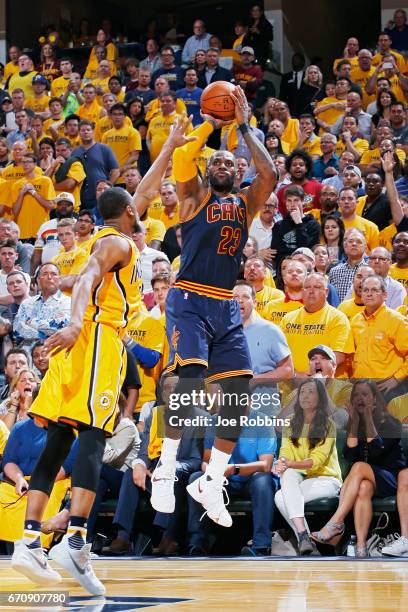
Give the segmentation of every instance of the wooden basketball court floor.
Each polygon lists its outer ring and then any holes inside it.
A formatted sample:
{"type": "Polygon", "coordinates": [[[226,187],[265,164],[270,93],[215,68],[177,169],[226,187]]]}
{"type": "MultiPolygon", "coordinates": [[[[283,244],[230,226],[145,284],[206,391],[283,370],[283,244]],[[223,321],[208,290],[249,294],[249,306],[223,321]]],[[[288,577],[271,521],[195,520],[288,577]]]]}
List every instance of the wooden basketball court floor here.
{"type": "MultiPolygon", "coordinates": [[[[298,559],[188,558],[156,559],[145,557],[136,559],[124,558],[100,558],[93,561],[95,571],[107,588],[106,598],[91,598],[62,570],[63,582],[49,591],[67,591],[71,601],[67,607],[55,609],[90,612],[113,612],[139,610],[157,607],[158,612],[182,611],[231,611],[244,610],[248,612],[269,611],[288,612],[331,611],[391,611],[406,612],[408,608],[408,560],[347,560],[328,558],[298,559]]],[[[26,591],[46,592],[45,588],[37,588],[10,568],[10,559],[4,558],[0,562],[0,610],[25,610],[23,605],[5,606],[1,591],[21,592],[26,591]]],[[[30,610],[46,610],[46,606],[39,606],[30,610]]]]}

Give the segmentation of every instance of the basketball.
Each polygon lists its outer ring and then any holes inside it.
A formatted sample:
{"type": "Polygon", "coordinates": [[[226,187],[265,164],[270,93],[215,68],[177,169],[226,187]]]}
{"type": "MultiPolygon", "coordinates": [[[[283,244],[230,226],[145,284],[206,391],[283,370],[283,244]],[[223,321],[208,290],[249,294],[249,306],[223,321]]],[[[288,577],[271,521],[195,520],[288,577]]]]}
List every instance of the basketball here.
{"type": "Polygon", "coordinates": [[[205,114],[211,115],[212,117],[228,121],[234,118],[235,114],[235,105],[230,93],[234,91],[235,87],[234,85],[226,81],[220,81],[209,84],[204,90],[201,97],[201,111],[205,114]]]}

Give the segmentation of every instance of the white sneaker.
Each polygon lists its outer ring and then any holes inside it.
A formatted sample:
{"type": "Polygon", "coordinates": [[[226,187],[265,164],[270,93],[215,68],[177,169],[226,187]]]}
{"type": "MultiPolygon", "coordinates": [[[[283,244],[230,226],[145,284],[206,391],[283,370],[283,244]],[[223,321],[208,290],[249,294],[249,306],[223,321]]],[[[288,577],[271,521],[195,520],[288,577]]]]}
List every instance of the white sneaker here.
{"type": "Polygon", "coordinates": [[[195,500],[203,505],[209,518],[221,526],[228,527],[232,526],[232,520],[231,516],[227,510],[224,501],[223,493],[225,492],[227,499],[227,504],[230,502],[224,485],[228,483],[227,479],[223,478],[219,480],[214,479],[206,473],[187,486],[187,491],[195,500]]]}
{"type": "Polygon", "coordinates": [[[11,562],[12,568],[25,576],[37,585],[46,586],[50,586],[61,582],[62,578],[59,573],[53,570],[50,566],[44,551],[42,548],[35,548],[31,549],[21,540],[15,542],[14,551],[11,562]]]}
{"type": "Polygon", "coordinates": [[[404,557],[408,557],[408,537],[401,536],[391,544],[382,548],[382,554],[387,556],[404,557]]]}
{"type": "Polygon", "coordinates": [[[175,475],[175,469],[169,469],[169,467],[162,465],[160,461],[159,461],[152,475],[151,480],[152,489],[151,496],[151,505],[156,511],[164,513],[173,513],[175,509],[174,483],[177,479],[175,475]]]}
{"type": "Polygon", "coordinates": [[[54,560],[60,566],[65,569],[92,595],[105,595],[106,589],[96,576],[91,565],[90,558],[91,544],[87,544],[78,550],[70,548],[68,541],[68,535],[66,534],[58,545],[52,548],[49,554],[50,559],[54,560]]]}

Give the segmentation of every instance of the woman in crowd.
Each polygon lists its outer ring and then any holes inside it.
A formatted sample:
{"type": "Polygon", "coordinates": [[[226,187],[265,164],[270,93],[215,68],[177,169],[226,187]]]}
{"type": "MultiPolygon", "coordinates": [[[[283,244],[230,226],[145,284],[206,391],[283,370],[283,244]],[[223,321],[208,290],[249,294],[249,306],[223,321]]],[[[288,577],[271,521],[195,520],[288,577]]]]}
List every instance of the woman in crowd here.
{"type": "Polygon", "coordinates": [[[265,145],[271,157],[277,155],[285,155],[282,147],[281,139],[277,136],[275,132],[268,132],[265,138],[265,145]]]}
{"type": "Polygon", "coordinates": [[[118,66],[118,51],[116,47],[113,42],[108,42],[107,37],[103,29],[99,29],[97,33],[96,38],[96,44],[92,47],[87,68],[86,73],[90,72],[93,70],[97,70],[99,63],[96,56],[96,47],[101,46],[106,48],[107,55],[106,59],[110,62],[111,70],[111,76],[116,74],[118,66]]]}
{"type": "Polygon", "coordinates": [[[51,83],[53,80],[61,75],[60,69],[60,65],[59,61],[56,57],[54,48],[50,43],[46,43],[41,47],[40,58],[40,64],[36,67],[37,71],[41,74],[51,83]]]}
{"type": "Polygon", "coordinates": [[[27,418],[27,413],[33,401],[33,395],[38,388],[40,381],[34,370],[22,369],[12,381],[10,385],[9,395],[0,405],[0,418],[11,431],[16,423],[27,418]]]}
{"type": "Polygon", "coordinates": [[[281,478],[281,489],[275,494],[275,503],[281,513],[296,534],[300,555],[307,555],[313,553],[313,546],[310,540],[308,528],[304,514],[304,503],[323,497],[336,497],[340,491],[342,479],[336,448],[336,430],[334,422],[329,418],[328,399],[324,384],[316,379],[303,381],[299,387],[293,415],[289,428],[284,429],[279,457],[273,468],[273,473],[281,478]]]}
{"type": "MultiPolygon", "coordinates": [[[[3,464],[3,478],[0,484],[0,540],[7,542],[15,542],[23,537],[24,519],[27,501],[26,493],[29,486],[29,480],[35,465],[45,445],[47,433],[45,429],[36,425],[32,419],[27,419],[16,424],[10,434],[4,451],[3,464]]],[[[58,472],[54,486],[45,511],[45,519],[56,513],[59,509],[70,484],[65,465],[58,472]]],[[[41,542],[44,547],[51,544],[52,537],[41,536],[41,542]]]]}
{"type": "Polygon", "coordinates": [[[39,165],[44,173],[48,170],[55,160],[55,143],[51,138],[45,137],[40,141],[39,146],[39,150],[40,156],[39,161],[39,165]]]}
{"type": "Polygon", "coordinates": [[[323,274],[326,274],[330,265],[330,258],[327,245],[318,244],[313,246],[312,250],[315,256],[315,270],[323,274]]]}
{"type": "Polygon", "coordinates": [[[317,99],[322,90],[323,75],[318,67],[314,65],[309,65],[305,71],[305,76],[298,93],[296,104],[296,116],[306,113],[313,114],[313,110],[315,105],[318,100],[317,99]]]}
{"type": "Polygon", "coordinates": [[[202,49],[198,49],[195,54],[193,64],[194,69],[196,70],[197,76],[198,78],[205,69],[206,67],[206,52],[202,49]]]}
{"type": "Polygon", "coordinates": [[[259,64],[260,64],[263,68],[270,52],[270,43],[273,39],[273,28],[270,22],[266,18],[263,10],[261,6],[255,3],[250,10],[250,17],[247,32],[243,39],[242,46],[249,46],[253,48],[255,56],[259,64]]]}
{"type": "Polygon", "coordinates": [[[10,158],[10,148],[6,138],[4,137],[0,137],[0,168],[3,168],[8,165],[10,158]]]}
{"type": "Polygon", "coordinates": [[[342,537],[345,527],[344,521],[349,512],[353,510],[355,528],[357,537],[356,557],[367,557],[366,541],[372,517],[372,496],[385,497],[396,495],[398,472],[406,466],[401,443],[402,424],[387,412],[385,402],[374,380],[360,380],[355,383],[351,393],[348,435],[344,451],[344,458],[353,465],[342,487],[338,509],[321,531],[312,533],[312,538],[318,542],[335,546],[342,537]]]}
{"type": "Polygon", "coordinates": [[[374,129],[378,126],[378,122],[382,119],[390,120],[390,110],[391,104],[394,104],[397,100],[395,94],[391,91],[381,91],[377,96],[377,109],[376,113],[372,117],[372,135],[374,135],[374,129]]]}
{"type": "Polygon", "coordinates": [[[329,260],[332,265],[343,262],[345,259],[343,244],[345,229],[343,221],[337,215],[330,214],[325,216],[321,225],[321,242],[326,245],[329,257],[329,260]]]}

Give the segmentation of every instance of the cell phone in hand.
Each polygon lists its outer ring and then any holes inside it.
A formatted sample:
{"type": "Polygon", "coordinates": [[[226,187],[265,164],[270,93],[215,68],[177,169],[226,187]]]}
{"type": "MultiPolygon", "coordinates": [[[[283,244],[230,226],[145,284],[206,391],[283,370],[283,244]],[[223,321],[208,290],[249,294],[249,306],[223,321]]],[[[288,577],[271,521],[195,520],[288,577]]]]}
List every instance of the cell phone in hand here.
{"type": "Polygon", "coordinates": [[[385,62],[384,64],[383,62],[383,69],[392,69],[393,67],[393,63],[389,62],[385,62]]]}

